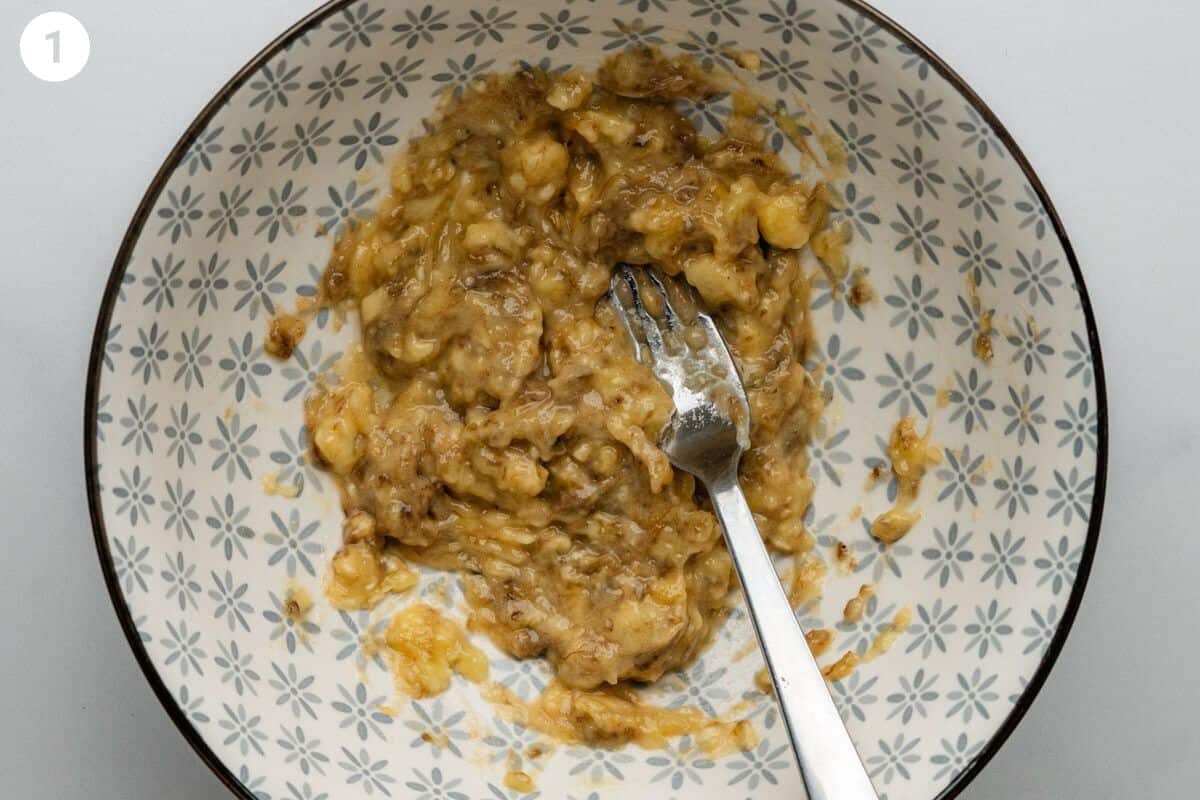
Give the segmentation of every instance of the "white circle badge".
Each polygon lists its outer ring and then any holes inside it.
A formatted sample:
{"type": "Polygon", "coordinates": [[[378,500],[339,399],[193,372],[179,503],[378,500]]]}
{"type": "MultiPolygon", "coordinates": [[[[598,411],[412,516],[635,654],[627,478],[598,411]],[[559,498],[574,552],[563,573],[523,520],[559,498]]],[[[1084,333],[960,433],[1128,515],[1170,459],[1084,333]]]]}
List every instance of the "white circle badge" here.
{"type": "Polygon", "coordinates": [[[20,52],[23,63],[34,76],[47,82],[60,82],[68,80],[78,75],[87,63],[90,53],[90,37],[81,22],[73,16],[64,12],[53,11],[40,14],[28,23],[20,37],[20,52]]]}

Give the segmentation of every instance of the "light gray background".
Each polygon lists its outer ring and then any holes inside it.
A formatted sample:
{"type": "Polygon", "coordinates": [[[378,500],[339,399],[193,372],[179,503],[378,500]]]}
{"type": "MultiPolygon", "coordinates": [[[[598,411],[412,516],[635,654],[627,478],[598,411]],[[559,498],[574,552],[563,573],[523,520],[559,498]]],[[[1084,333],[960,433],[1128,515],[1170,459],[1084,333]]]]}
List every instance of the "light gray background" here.
{"type": "MultiPolygon", "coordinates": [[[[1197,528],[1200,345],[1200,184],[1195,39],[1200,10],[1171,0],[1099,3],[1089,0],[879,0],[878,5],[918,35],[966,78],[1006,123],[1044,180],[1071,234],[1095,304],[1107,363],[1111,430],[1108,497],[1098,558],[1073,634],[1039,699],[1001,753],[964,794],[966,800],[1195,797],[1200,751],[1200,693],[1197,688],[1200,532],[1197,528]]],[[[151,0],[3,0],[0,7],[0,386],[0,507],[4,513],[0,578],[0,767],[10,798],[224,798],[224,790],[178,734],[146,684],[120,632],[101,579],[87,518],[82,471],[82,403],[87,352],[101,292],[122,233],[150,179],[182,131],[225,80],[273,37],[309,10],[314,0],[210,0],[188,3],[151,0]],[[80,76],[60,86],[41,83],[23,71],[17,37],[28,20],[45,10],[67,10],[81,19],[92,34],[92,59],[80,76]]]]}

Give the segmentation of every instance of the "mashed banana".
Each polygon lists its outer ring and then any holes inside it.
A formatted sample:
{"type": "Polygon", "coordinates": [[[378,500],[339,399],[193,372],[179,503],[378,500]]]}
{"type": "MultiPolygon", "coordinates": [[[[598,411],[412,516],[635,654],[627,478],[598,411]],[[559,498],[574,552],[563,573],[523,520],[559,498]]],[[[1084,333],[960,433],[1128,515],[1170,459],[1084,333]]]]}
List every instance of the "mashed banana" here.
{"type": "MultiPolygon", "coordinates": [[[[641,49],[611,58],[593,78],[577,73],[554,77],[534,69],[483,79],[412,141],[392,174],[392,190],[375,216],[340,237],[320,289],[323,304],[357,306],[362,324],[361,346],[339,382],[320,388],[306,403],[307,420],[318,462],[338,476],[349,521],[330,585],[335,602],[357,608],[411,582],[394,557],[463,573],[472,624],[515,658],[547,657],[561,685],[554,697],[579,708],[608,710],[621,696],[573,694],[628,681],[651,681],[690,662],[707,643],[735,580],[717,521],[697,481],[673,467],[655,442],[673,410],[670,396],[642,363],[602,298],[617,262],[650,263],[689,282],[723,331],[744,380],[752,414],[751,446],[741,464],[742,484],[766,542],[776,551],[806,557],[806,576],[818,581],[812,537],[801,521],[812,496],[806,448],[822,406],[820,388],[802,366],[809,341],[809,285],[797,252],[825,229],[830,194],[822,181],[793,179],[752,118],[756,104],[741,96],[721,138],[705,140],[674,107],[678,98],[703,99],[723,88],[691,61],[641,49]]],[[[838,248],[825,236],[820,251],[830,257],[838,248]]],[[[659,719],[630,736],[651,736],[659,719]]]]}
{"type": "Polygon", "coordinates": [[[485,653],[470,644],[460,627],[426,604],[414,604],[404,609],[393,618],[383,638],[388,646],[387,654],[399,689],[411,697],[422,698],[439,694],[448,688],[453,674],[457,673],[475,683],[484,681],[489,673],[485,653]]]}
{"type": "Polygon", "coordinates": [[[495,685],[485,687],[485,693],[503,715],[523,726],[567,743],[584,743],[607,747],[616,747],[633,742],[646,749],[664,747],[670,738],[691,734],[700,750],[709,756],[718,756],[741,750],[753,749],[759,741],[752,724],[746,720],[730,721],[711,718],[698,708],[688,707],[665,709],[643,704],[636,693],[625,687],[606,687],[587,691],[568,688],[554,681],[533,703],[525,703],[503,687],[495,685]]]}

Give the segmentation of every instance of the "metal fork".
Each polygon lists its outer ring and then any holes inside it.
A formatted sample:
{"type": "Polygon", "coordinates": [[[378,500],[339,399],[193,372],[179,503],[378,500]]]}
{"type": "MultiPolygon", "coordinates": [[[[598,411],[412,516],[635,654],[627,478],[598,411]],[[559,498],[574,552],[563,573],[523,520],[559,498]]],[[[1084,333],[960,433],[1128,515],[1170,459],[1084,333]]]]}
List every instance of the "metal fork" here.
{"type": "MultiPolygon", "coordinates": [[[[750,617],[769,672],[809,800],[874,800],[878,799],[785,594],[738,481],[739,459],[749,443],[750,414],[745,392],[733,360],[712,318],[697,308],[689,320],[678,314],[671,301],[667,279],[655,268],[618,264],[607,296],[632,339],[635,354],[672,393],[675,409],[658,442],[673,464],[703,481],[718,517],[750,611],[750,617]]],[[[676,284],[677,293],[689,290],[676,284]]]]}

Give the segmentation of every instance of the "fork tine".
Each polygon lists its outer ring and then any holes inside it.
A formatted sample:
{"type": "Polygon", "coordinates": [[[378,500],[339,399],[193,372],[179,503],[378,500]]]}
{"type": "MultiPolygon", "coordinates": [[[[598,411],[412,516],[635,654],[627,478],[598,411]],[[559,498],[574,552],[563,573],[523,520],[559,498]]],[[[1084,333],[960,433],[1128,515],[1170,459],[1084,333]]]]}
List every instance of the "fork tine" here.
{"type": "Polygon", "coordinates": [[[632,321],[629,316],[624,303],[621,298],[616,285],[616,275],[613,281],[605,297],[616,312],[629,339],[636,359],[639,363],[643,362],[641,344],[634,332],[632,321]]]}
{"type": "MultiPolygon", "coordinates": [[[[650,350],[650,355],[657,357],[665,350],[665,346],[662,342],[662,333],[659,329],[659,325],[646,309],[646,304],[642,300],[642,291],[637,282],[637,276],[628,264],[623,264],[618,267],[617,273],[628,288],[637,319],[650,350]]],[[[629,315],[622,314],[627,320],[629,315]]],[[[620,296],[616,295],[619,303],[620,296]]],[[[642,356],[638,355],[639,362],[642,356]]]]}
{"type": "Polygon", "coordinates": [[[668,330],[675,330],[678,326],[679,322],[678,317],[670,301],[670,297],[666,286],[659,273],[658,269],[652,267],[645,270],[647,276],[657,289],[662,297],[663,316],[668,330]]]}

